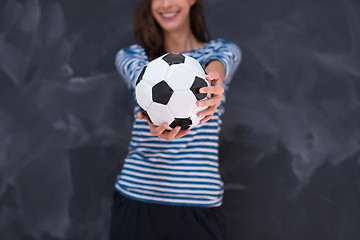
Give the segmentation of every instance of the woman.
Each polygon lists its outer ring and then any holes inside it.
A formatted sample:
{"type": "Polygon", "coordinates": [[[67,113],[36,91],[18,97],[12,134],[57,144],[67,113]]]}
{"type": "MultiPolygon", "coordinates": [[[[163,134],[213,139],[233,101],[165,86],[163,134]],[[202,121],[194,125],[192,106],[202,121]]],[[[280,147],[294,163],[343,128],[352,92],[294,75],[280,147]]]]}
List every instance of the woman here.
{"type": "Polygon", "coordinates": [[[221,39],[208,41],[207,30],[204,19],[202,0],[141,0],[134,18],[134,28],[137,44],[119,51],[116,57],[116,67],[134,95],[135,83],[144,65],[167,52],[186,54],[198,60],[208,74],[206,78],[212,86],[201,88],[200,92],[208,93],[213,96],[197,105],[210,107],[198,115],[203,117],[200,124],[191,129],[181,131],[179,126],[170,131],[166,130],[168,122],[156,127],[149,122],[136,104],[134,106],[135,117],[129,151],[115,185],[116,189],[113,203],[110,236],[110,240],[153,240],[163,239],[180,240],[226,239],[226,234],[222,208],[223,183],[218,170],[218,138],[224,106],[224,95],[228,88],[231,78],[240,62],[241,54],[239,48],[233,43],[221,39]]]}

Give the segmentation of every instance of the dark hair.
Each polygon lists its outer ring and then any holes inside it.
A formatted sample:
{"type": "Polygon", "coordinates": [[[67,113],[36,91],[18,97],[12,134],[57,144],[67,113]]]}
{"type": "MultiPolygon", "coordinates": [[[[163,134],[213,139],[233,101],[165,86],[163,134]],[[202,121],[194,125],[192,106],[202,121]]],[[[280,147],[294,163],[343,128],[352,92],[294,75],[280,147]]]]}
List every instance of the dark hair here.
{"type": "MultiPolygon", "coordinates": [[[[164,43],[164,37],[162,28],[159,25],[154,18],[151,11],[151,0],[141,0],[138,5],[137,9],[134,16],[133,23],[134,30],[136,42],[144,48],[149,60],[152,60],[164,54],[165,54],[164,43]]],[[[209,41],[209,33],[205,23],[205,20],[203,8],[203,0],[197,0],[195,4],[191,7],[190,12],[190,19],[191,29],[194,35],[197,40],[204,43],[209,41]]]]}

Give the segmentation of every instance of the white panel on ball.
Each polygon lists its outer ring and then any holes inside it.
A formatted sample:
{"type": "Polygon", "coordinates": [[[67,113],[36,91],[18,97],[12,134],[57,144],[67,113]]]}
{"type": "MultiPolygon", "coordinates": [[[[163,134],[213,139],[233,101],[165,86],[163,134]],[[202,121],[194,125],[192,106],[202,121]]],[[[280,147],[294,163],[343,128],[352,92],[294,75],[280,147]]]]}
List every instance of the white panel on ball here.
{"type": "Polygon", "coordinates": [[[169,101],[167,105],[170,111],[174,116],[176,118],[188,118],[194,110],[196,107],[197,99],[196,99],[194,94],[190,90],[186,90],[184,91],[178,91],[174,92],[169,101]]]}
{"type": "Polygon", "coordinates": [[[173,122],[174,120],[172,113],[171,113],[166,105],[159,104],[155,102],[153,102],[149,107],[147,110],[147,113],[152,121],[154,125],[160,125],[165,122],[166,122],[169,124],[173,122]]]}
{"type": "Polygon", "coordinates": [[[166,81],[169,85],[174,91],[179,91],[186,90],[190,89],[191,85],[192,85],[195,78],[195,76],[192,69],[184,64],[177,64],[170,66],[167,72],[165,77],[166,81]]]}
{"type": "Polygon", "coordinates": [[[164,61],[160,58],[158,58],[148,63],[146,70],[142,78],[144,80],[147,82],[152,86],[165,79],[165,74],[169,65],[164,61]]]}
{"type": "Polygon", "coordinates": [[[198,117],[197,115],[198,113],[203,111],[207,109],[209,107],[207,106],[203,107],[197,107],[192,113],[190,117],[191,118],[193,123],[192,124],[191,128],[192,128],[200,123],[200,120],[204,118],[205,117],[198,117]]]}
{"type": "Polygon", "coordinates": [[[136,97],[138,102],[139,106],[145,110],[149,107],[152,102],[152,88],[148,83],[144,81],[140,81],[136,87],[135,90],[136,97]]]}
{"type": "Polygon", "coordinates": [[[186,56],[185,59],[185,64],[191,68],[192,68],[195,75],[204,79],[205,79],[206,75],[204,70],[201,65],[198,61],[190,57],[186,56]]]}

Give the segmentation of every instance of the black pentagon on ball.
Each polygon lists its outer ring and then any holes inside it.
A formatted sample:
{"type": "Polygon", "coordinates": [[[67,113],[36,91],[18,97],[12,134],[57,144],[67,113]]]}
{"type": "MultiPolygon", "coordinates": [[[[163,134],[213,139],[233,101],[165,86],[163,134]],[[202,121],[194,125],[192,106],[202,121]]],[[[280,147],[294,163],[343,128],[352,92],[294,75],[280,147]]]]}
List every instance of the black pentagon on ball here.
{"type": "Polygon", "coordinates": [[[199,89],[203,87],[207,87],[208,86],[204,79],[201,78],[196,76],[194,81],[190,89],[194,94],[197,100],[201,100],[205,98],[207,95],[207,93],[201,93],[200,94],[199,89]]]}
{"type": "Polygon", "coordinates": [[[165,55],[162,59],[167,62],[170,66],[174,64],[180,64],[185,62],[185,58],[182,54],[176,53],[167,53],[169,54],[165,55]]]}
{"type": "Polygon", "coordinates": [[[150,117],[146,111],[142,108],[140,106],[141,111],[148,119],[151,123],[153,123],[150,117]]]}
{"type": "Polygon", "coordinates": [[[152,91],[152,100],[157,103],[159,103],[165,105],[168,103],[173,93],[173,89],[164,81],[162,81],[153,86],[152,91]]]}
{"type": "Polygon", "coordinates": [[[137,87],[138,84],[142,79],[145,72],[147,66],[145,66],[142,70],[137,80],[136,85],[137,87]]]}
{"type": "Polygon", "coordinates": [[[180,126],[181,128],[181,130],[185,130],[189,128],[192,124],[192,120],[189,118],[175,118],[175,120],[169,125],[171,128],[175,128],[176,126],[180,126]]]}

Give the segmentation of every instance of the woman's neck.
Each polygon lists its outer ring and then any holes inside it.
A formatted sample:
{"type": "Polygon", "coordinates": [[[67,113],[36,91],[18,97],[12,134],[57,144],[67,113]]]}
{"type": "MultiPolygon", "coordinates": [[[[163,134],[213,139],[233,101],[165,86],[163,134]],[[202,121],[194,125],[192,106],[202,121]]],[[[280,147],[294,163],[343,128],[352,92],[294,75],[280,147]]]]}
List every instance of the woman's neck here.
{"type": "Polygon", "coordinates": [[[196,39],[194,35],[193,35],[191,31],[187,31],[185,32],[180,32],[164,33],[164,37],[165,51],[171,53],[179,53],[189,51],[198,48],[202,47],[204,44],[196,39]]]}

